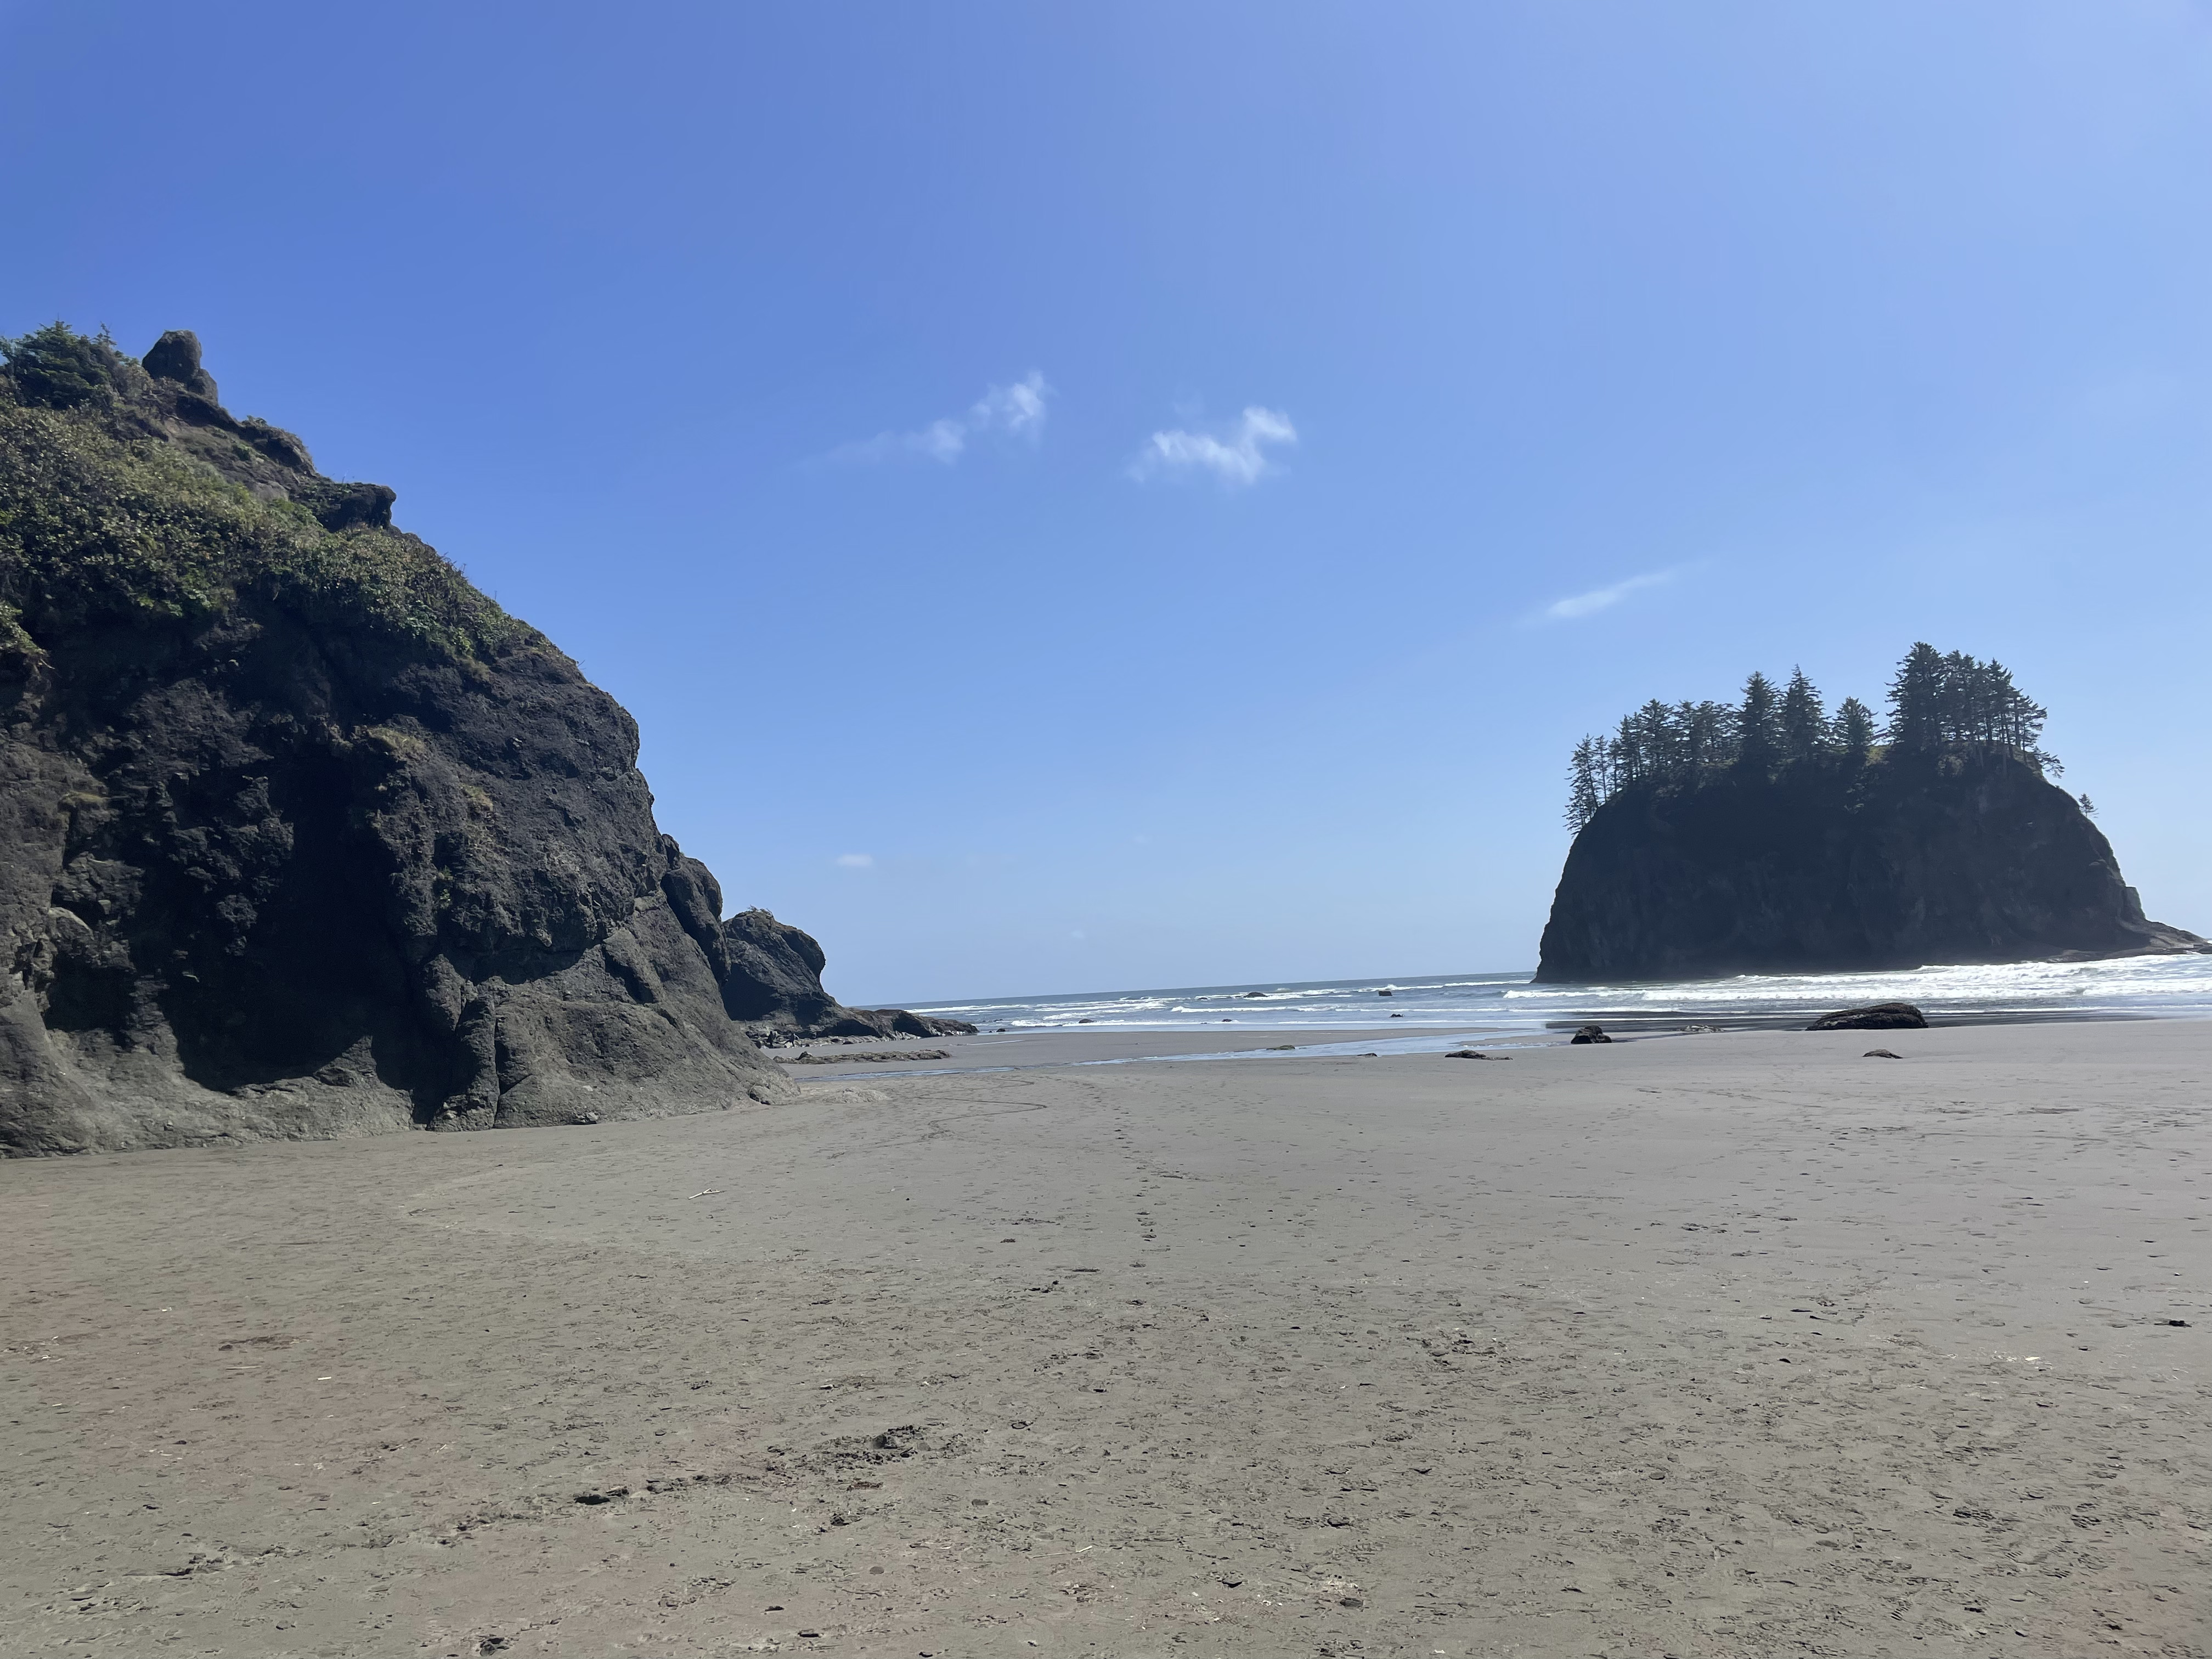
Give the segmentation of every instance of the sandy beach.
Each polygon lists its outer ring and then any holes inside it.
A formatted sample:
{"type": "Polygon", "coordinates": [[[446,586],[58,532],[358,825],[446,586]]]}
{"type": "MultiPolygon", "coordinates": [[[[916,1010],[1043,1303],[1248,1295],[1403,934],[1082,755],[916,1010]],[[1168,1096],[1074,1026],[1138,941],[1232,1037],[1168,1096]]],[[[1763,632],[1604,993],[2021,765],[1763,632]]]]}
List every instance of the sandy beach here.
{"type": "Polygon", "coordinates": [[[791,1073],[805,1081],[872,1081],[897,1070],[981,1072],[1133,1063],[1148,1059],[1292,1052],[1358,1042],[1376,1044],[1416,1041],[1429,1046],[1481,1041],[1485,1030],[1470,1023],[1459,1033],[1430,1028],[1373,1027],[1156,1030],[1046,1029],[925,1038],[804,1040],[770,1054],[787,1064],[798,1055],[810,1056],[806,1069],[791,1073]],[[941,1061],[915,1058],[923,1053],[945,1054],[941,1061]]]}
{"type": "MultiPolygon", "coordinates": [[[[2212,1653],[2212,1022],[2143,1022],[1863,1034],[1739,1033],[1457,1060],[1438,1055],[1056,1066],[1114,1054],[1109,1035],[1030,1040],[1018,1070],[814,1079],[795,1103],[652,1121],[21,1162],[3,1166],[9,1503],[0,1515],[0,1651],[258,1655],[1607,1655],[2212,1653]]],[[[971,1039],[963,1064],[1012,1059],[971,1039]]]]}

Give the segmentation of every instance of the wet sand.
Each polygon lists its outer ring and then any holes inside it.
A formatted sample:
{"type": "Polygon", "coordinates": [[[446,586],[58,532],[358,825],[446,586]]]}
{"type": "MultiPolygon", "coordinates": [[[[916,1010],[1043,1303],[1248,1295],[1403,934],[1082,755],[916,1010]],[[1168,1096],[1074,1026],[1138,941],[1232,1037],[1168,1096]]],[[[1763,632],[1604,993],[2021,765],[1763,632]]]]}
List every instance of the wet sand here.
{"type": "Polygon", "coordinates": [[[2212,1022],[2151,1022],[1871,1034],[1740,1033],[1458,1061],[1439,1056],[1115,1065],[816,1084],[793,1104],[649,1122],[19,1163],[0,1166],[9,1503],[0,1515],[0,1651],[200,1654],[2007,1654],[2212,1652],[2212,1022]]]}
{"type": "Polygon", "coordinates": [[[798,1054],[811,1054],[816,1063],[792,1074],[808,1083],[833,1079],[871,1082],[896,1070],[981,1071],[1133,1062],[1143,1059],[1308,1050],[1324,1044],[1480,1042],[1487,1027],[1395,1025],[1379,1028],[1305,1029],[1254,1026],[1160,1031],[1057,1028],[921,1039],[848,1039],[837,1044],[817,1040],[769,1053],[787,1062],[798,1054]],[[866,1054],[899,1055],[897,1061],[868,1061],[855,1057],[866,1054]],[[906,1060],[905,1055],[943,1052],[945,1060],[906,1060]]]}

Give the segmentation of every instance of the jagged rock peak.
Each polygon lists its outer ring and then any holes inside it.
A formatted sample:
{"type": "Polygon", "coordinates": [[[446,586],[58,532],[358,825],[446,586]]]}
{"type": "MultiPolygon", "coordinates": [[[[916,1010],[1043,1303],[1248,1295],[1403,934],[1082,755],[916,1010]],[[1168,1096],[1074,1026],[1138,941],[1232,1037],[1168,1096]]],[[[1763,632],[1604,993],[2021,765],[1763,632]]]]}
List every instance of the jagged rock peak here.
{"type": "Polygon", "coordinates": [[[175,382],[212,403],[220,403],[216,382],[202,366],[202,345],[194,331],[173,330],[165,332],[141,360],[142,366],[151,377],[175,382]]]}

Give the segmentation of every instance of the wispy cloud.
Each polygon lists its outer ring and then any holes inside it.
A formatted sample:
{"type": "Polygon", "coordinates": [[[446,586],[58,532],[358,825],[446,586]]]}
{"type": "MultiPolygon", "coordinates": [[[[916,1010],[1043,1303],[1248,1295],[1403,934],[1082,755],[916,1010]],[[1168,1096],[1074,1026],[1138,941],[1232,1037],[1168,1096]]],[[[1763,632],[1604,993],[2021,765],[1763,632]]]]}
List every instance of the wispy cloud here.
{"type": "Polygon", "coordinates": [[[1296,446],[1298,435],[1286,414],[1257,406],[1247,406],[1237,424],[1223,434],[1177,428],[1155,432],[1130,467],[1131,476],[1141,480],[1164,473],[1176,477],[1210,471],[1228,489],[1248,487],[1274,468],[1266,451],[1268,446],[1296,446]]]}
{"type": "Polygon", "coordinates": [[[1040,371],[1032,371],[1021,380],[1007,386],[993,386],[963,415],[942,418],[911,431],[883,433],[867,441],[845,445],[832,452],[829,459],[855,462],[879,461],[916,454],[947,465],[957,463],[973,439],[996,431],[1034,445],[1040,441],[1048,416],[1047,400],[1054,392],[1040,371]]]}
{"type": "Polygon", "coordinates": [[[1601,588],[1559,600],[1544,609],[1541,616],[1554,620],[1577,620],[1612,607],[1636,592],[1670,583],[1680,574],[1680,567],[1637,575],[1601,588]]]}
{"type": "Polygon", "coordinates": [[[840,867],[863,869],[873,867],[875,860],[872,855],[866,853],[848,853],[837,856],[835,861],[840,867]]]}

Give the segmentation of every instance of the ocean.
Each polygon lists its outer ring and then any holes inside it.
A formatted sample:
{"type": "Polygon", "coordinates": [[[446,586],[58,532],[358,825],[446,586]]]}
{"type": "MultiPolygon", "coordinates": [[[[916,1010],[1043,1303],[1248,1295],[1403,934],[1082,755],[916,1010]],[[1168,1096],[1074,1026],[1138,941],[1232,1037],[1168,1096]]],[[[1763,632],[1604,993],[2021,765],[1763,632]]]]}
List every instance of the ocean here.
{"type": "MultiPolygon", "coordinates": [[[[1565,987],[1533,986],[1528,971],[1199,987],[915,1005],[917,1011],[1016,1031],[1091,1026],[1105,1031],[1195,1031],[1229,1024],[1252,1030],[1260,1053],[1268,1035],[1304,1030],[1394,1027],[1390,1049],[1411,1053],[1445,1047],[1459,1034],[1476,1034],[1502,1048],[1558,1041],[1578,1024],[1595,1022],[1620,1036],[1658,1035],[1698,1024],[1723,1030],[1802,1027],[1821,1012],[1893,999],[1915,1003],[1936,1024],[2212,1016],[2212,956],[2190,955],[2086,963],[1948,966],[1876,973],[1740,976],[1678,982],[1565,987]]],[[[1372,1049],[1371,1039],[1348,1047],[1372,1049]]]]}

